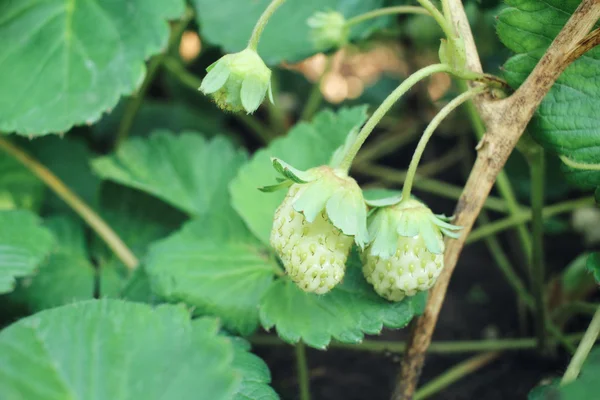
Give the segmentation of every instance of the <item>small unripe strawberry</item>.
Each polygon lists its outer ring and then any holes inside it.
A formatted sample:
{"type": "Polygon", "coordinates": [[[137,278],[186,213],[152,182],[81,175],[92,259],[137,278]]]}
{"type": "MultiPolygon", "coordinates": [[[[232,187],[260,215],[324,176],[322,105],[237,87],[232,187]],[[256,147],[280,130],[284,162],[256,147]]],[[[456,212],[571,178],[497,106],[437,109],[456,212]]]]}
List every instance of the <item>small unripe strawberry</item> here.
{"type": "Polygon", "coordinates": [[[442,254],[434,254],[428,251],[422,238],[399,237],[395,254],[388,258],[370,255],[367,250],[360,255],[363,262],[363,273],[367,281],[371,284],[379,295],[391,301],[399,301],[408,296],[413,296],[419,291],[425,291],[432,287],[442,270],[444,261],[442,254]]]}
{"type": "Polygon", "coordinates": [[[253,50],[248,48],[240,52],[226,55],[207,68],[208,73],[202,82],[200,89],[204,94],[211,95],[218,106],[224,110],[234,112],[245,111],[250,114],[257,110],[268,92],[270,101],[273,102],[271,90],[271,71],[265,64],[259,55],[253,50]]]}
{"type": "Polygon", "coordinates": [[[442,271],[444,263],[443,254],[444,249],[443,234],[452,237],[457,237],[459,228],[444,221],[445,217],[435,215],[427,206],[416,200],[410,199],[390,206],[376,209],[370,217],[369,228],[371,243],[361,255],[363,263],[363,274],[379,295],[391,301],[399,301],[406,297],[431,288],[442,271]]]}
{"type": "Polygon", "coordinates": [[[271,244],[281,259],[286,271],[292,280],[304,291],[322,294],[329,291],[342,280],[345,272],[345,264],[354,239],[344,234],[330,222],[324,211],[318,214],[312,223],[308,222],[303,214],[294,210],[293,203],[305,188],[298,184],[293,184],[286,197],[276,212],[270,239],[271,244]]]}
{"type": "Polygon", "coordinates": [[[327,166],[323,166],[304,171],[299,171],[280,160],[272,159],[274,167],[284,178],[279,184],[261,189],[267,192],[289,186],[287,195],[275,213],[270,241],[291,279],[304,291],[322,294],[329,291],[342,280],[345,272],[345,263],[354,241],[362,248],[369,239],[366,224],[366,205],[362,196],[362,192],[355,180],[348,176],[346,172],[327,166]]]}

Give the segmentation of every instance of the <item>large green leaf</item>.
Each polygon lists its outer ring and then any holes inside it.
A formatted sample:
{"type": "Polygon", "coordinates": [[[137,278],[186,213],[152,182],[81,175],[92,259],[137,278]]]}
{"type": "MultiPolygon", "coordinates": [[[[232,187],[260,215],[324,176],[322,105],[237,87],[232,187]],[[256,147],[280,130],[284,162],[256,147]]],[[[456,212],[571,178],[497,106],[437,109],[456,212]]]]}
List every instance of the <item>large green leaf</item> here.
{"type": "Polygon", "coordinates": [[[336,113],[327,110],[318,114],[311,123],[299,123],[284,137],[274,140],[267,148],[260,150],[254,154],[250,162],[243,166],[235,179],[231,182],[230,189],[233,206],[242,217],[252,232],[260,238],[264,243],[268,243],[274,213],[285,195],[285,191],[266,193],[261,192],[257,188],[266,185],[273,184],[279,176],[273,168],[270,158],[275,156],[302,170],[328,163],[334,151],[343,144],[349,132],[361,125],[366,120],[366,107],[343,108],[336,113]]]}
{"type": "Polygon", "coordinates": [[[191,321],[189,312],[179,306],[162,306],[155,308],[137,303],[129,303],[118,300],[92,300],[44,311],[19,321],[0,332],[0,392],[4,398],[14,400],[69,400],[74,399],[149,400],[168,399],[211,400],[230,399],[238,389],[240,378],[232,366],[234,353],[231,341],[217,334],[218,328],[216,321],[204,319],[191,321]]]}
{"type": "Polygon", "coordinates": [[[122,144],[114,154],[96,159],[93,163],[94,170],[103,178],[147,192],[192,215],[201,215],[211,210],[229,208],[229,195],[226,186],[247,158],[245,151],[235,148],[226,138],[219,136],[209,140],[196,133],[184,133],[177,136],[167,131],[157,131],[147,139],[133,138],[122,144]]]}
{"type": "Polygon", "coordinates": [[[279,396],[269,385],[271,381],[271,375],[268,367],[262,359],[250,352],[250,346],[248,342],[243,339],[237,338],[233,339],[234,349],[234,357],[233,366],[235,370],[240,372],[242,376],[242,381],[240,387],[232,400],[278,400],[279,396]]]}
{"type": "Polygon", "coordinates": [[[42,201],[44,193],[44,186],[42,182],[26,168],[20,163],[3,151],[0,151],[0,210],[6,210],[18,208],[37,209],[42,201]]]}
{"type": "Polygon", "coordinates": [[[280,280],[273,284],[262,300],[260,308],[261,324],[267,329],[275,327],[279,336],[286,342],[295,343],[301,340],[314,348],[326,348],[332,338],[347,343],[357,343],[363,340],[364,334],[379,334],[384,326],[391,328],[401,328],[407,325],[415,315],[422,313],[424,306],[425,294],[421,293],[397,303],[390,303],[377,295],[364,279],[356,255],[349,263],[343,283],[324,295],[317,295],[304,292],[289,280],[280,280]]]}
{"type": "Polygon", "coordinates": [[[23,210],[11,210],[7,211],[0,211],[0,294],[12,291],[15,284],[15,278],[23,277],[33,274],[36,269],[49,254],[55,241],[52,233],[42,226],[39,218],[31,212],[23,210]]]}
{"type": "Polygon", "coordinates": [[[33,312],[70,303],[79,300],[93,299],[96,276],[95,269],[90,262],[85,242],[85,236],[82,224],[72,217],[51,217],[46,221],[46,225],[54,235],[56,239],[56,245],[53,253],[39,267],[37,273],[33,276],[22,279],[15,292],[11,294],[11,298],[25,305],[33,312]]]}
{"type": "MultiPolygon", "coordinates": [[[[324,11],[335,10],[340,12],[347,18],[355,16],[382,6],[383,0],[304,0],[300,1],[287,1],[277,10],[267,25],[259,43],[258,50],[267,63],[274,64],[284,61],[290,62],[299,60],[313,54],[317,51],[312,41],[307,21],[309,17],[318,11],[324,11]]],[[[217,1],[211,0],[193,0],[201,30],[202,36],[211,43],[221,46],[228,52],[239,52],[246,46],[251,33],[256,22],[271,0],[256,0],[250,1],[228,0],[217,1]]],[[[354,27],[351,32],[352,38],[363,37],[377,27],[384,25],[388,21],[385,17],[366,22],[354,27]]]]}
{"type": "Polygon", "coordinates": [[[585,400],[595,398],[596,394],[600,393],[600,380],[597,379],[600,375],[600,347],[595,346],[589,354],[581,370],[579,377],[574,381],[568,384],[561,386],[559,380],[555,380],[551,384],[534,388],[529,394],[528,399],[531,400],[585,400]]]}
{"type": "Polygon", "coordinates": [[[175,19],[184,13],[184,0],[166,0],[160,1],[138,0],[122,1],[100,0],[90,2],[69,0],[22,0],[0,2],[0,37],[4,38],[0,51],[0,130],[35,135],[66,131],[75,124],[92,123],[105,111],[115,106],[122,95],[132,93],[141,83],[145,74],[144,60],[165,48],[169,35],[168,19],[175,19]]]}
{"type": "MultiPolygon", "coordinates": [[[[568,179],[578,185],[588,188],[600,185],[600,115],[598,111],[600,107],[600,47],[589,51],[574,63],[562,74],[540,106],[537,113],[529,127],[532,134],[542,145],[558,154],[565,164],[568,179]]],[[[511,86],[518,87],[533,69],[552,41],[582,0],[506,0],[510,6],[499,14],[497,27],[500,38],[507,47],[518,54],[510,59],[505,66],[505,76],[511,86]]]]}
{"type": "Polygon", "coordinates": [[[183,301],[196,307],[199,312],[220,316],[226,327],[244,335],[252,333],[258,325],[258,304],[261,297],[273,280],[274,270],[278,266],[264,248],[251,234],[237,215],[232,212],[226,215],[213,212],[189,223],[179,232],[153,246],[150,251],[146,261],[146,267],[153,289],[160,295],[170,301],[183,301]]]}

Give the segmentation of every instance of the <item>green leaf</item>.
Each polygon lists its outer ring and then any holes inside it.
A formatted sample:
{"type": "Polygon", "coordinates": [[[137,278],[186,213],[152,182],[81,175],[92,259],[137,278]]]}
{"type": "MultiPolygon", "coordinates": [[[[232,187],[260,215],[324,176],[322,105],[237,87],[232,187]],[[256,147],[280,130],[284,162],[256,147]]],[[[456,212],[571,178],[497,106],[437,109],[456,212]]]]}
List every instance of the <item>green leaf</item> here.
{"type": "Polygon", "coordinates": [[[272,166],[271,157],[280,158],[300,170],[305,170],[322,165],[327,165],[332,154],[345,140],[347,135],[356,127],[362,125],[366,119],[366,106],[350,108],[342,108],[336,113],[327,110],[318,114],[311,123],[301,123],[294,126],[286,136],[272,141],[267,148],[257,151],[253,156],[249,163],[240,168],[239,173],[231,183],[230,188],[233,206],[244,220],[252,232],[260,238],[264,243],[268,244],[270,232],[275,211],[285,196],[286,192],[262,193],[258,188],[276,181],[278,174],[272,166]]]}
{"type": "Polygon", "coordinates": [[[289,280],[277,280],[263,297],[260,307],[260,318],[264,329],[276,328],[279,336],[286,342],[295,343],[301,340],[310,346],[321,349],[326,348],[332,338],[345,343],[359,343],[364,338],[364,334],[379,334],[384,326],[391,328],[401,328],[407,325],[414,315],[422,313],[424,306],[424,293],[403,300],[397,303],[391,303],[378,296],[367,283],[362,274],[360,265],[354,256],[349,263],[343,283],[324,295],[318,295],[304,292],[289,280]]]}
{"type": "Polygon", "coordinates": [[[600,382],[598,378],[600,375],[600,346],[596,346],[590,352],[581,370],[579,377],[574,381],[565,385],[560,386],[560,379],[553,380],[550,384],[536,387],[528,394],[528,400],[583,400],[590,399],[591,394],[600,392],[600,382]]]}
{"type": "Polygon", "coordinates": [[[159,1],[135,0],[125,2],[102,0],[91,2],[52,0],[41,2],[34,0],[23,0],[15,2],[1,2],[0,7],[0,37],[7,38],[0,50],[0,85],[3,89],[0,95],[0,130],[31,135],[40,135],[55,132],[65,132],[74,125],[94,122],[99,119],[102,113],[114,107],[122,95],[131,93],[142,83],[145,73],[144,60],[164,49],[169,37],[168,19],[175,19],[183,14],[185,5],[183,0],[159,1]]]}
{"type": "Polygon", "coordinates": [[[3,151],[0,151],[0,210],[6,210],[19,208],[23,208],[37,210],[42,202],[44,195],[44,184],[26,168],[20,163],[3,151]]]}
{"type": "Polygon", "coordinates": [[[590,255],[587,260],[587,268],[593,275],[597,283],[600,284],[600,252],[595,252],[590,255]]]}
{"type": "Polygon", "coordinates": [[[15,279],[33,274],[36,269],[50,253],[54,244],[54,238],[50,231],[43,227],[39,218],[31,212],[23,210],[12,210],[8,211],[0,211],[0,294],[12,291],[15,285],[15,279]]]}
{"type": "MultiPolygon", "coordinates": [[[[293,62],[307,57],[317,52],[317,48],[311,39],[310,31],[307,21],[316,11],[336,10],[348,18],[379,8],[383,5],[383,0],[304,0],[302,1],[287,1],[275,12],[267,25],[259,43],[258,52],[267,64],[277,64],[283,61],[293,62]]],[[[217,2],[213,0],[192,0],[197,12],[198,23],[201,27],[201,35],[209,42],[223,47],[225,51],[231,53],[239,51],[245,48],[256,21],[272,0],[257,0],[251,1],[225,0],[217,2]]],[[[361,38],[366,36],[374,29],[385,25],[389,21],[386,17],[367,21],[356,26],[351,31],[351,38],[361,38]]]]}
{"type": "MultiPolygon", "coordinates": [[[[96,204],[101,179],[94,175],[89,164],[90,163],[91,153],[84,141],[73,138],[61,138],[54,135],[37,139],[31,143],[32,153],[39,161],[49,169],[83,200],[94,208],[96,204]]],[[[72,213],[72,209],[61,199],[50,191],[45,203],[44,210],[53,212],[66,213],[72,213]]]]}
{"type": "Polygon", "coordinates": [[[245,151],[235,148],[226,138],[219,136],[209,140],[196,133],[187,132],[177,136],[167,131],[157,131],[147,139],[133,138],[124,143],[114,154],[93,160],[93,168],[102,178],[144,191],[157,197],[177,208],[192,215],[201,215],[211,210],[229,208],[229,195],[226,186],[247,158],[245,151]]]}
{"type": "Polygon", "coordinates": [[[239,338],[232,338],[234,349],[234,355],[233,368],[242,375],[242,381],[240,387],[232,400],[278,400],[279,396],[269,385],[271,381],[271,375],[268,367],[262,359],[250,352],[250,345],[246,340],[239,338]]]}
{"type": "Polygon", "coordinates": [[[181,231],[152,246],[146,261],[146,267],[153,289],[160,295],[170,301],[183,301],[195,307],[201,313],[219,316],[227,328],[245,335],[251,334],[258,325],[258,302],[273,280],[274,269],[278,268],[275,262],[256,239],[251,235],[237,215],[232,212],[228,214],[212,213],[186,224],[181,231]]]}
{"type": "Polygon", "coordinates": [[[240,377],[232,368],[234,351],[230,341],[217,334],[218,326],[215,320],[205,319],[191,321],[189,312],[179,306],[160,306],[156,308],[137,303],[129,303],[118,300],[92,300],[44,311],[19,321],[0,332],[0,392],[5,398],[14,400],[47,399],[65,400],[72,399],[151,400],[168,399],[229,400],[238,389],[240,377]]]}
{"type": "Polygon", "coordinates": [[[85,236],[83,227],[79,221],[69,217],[55,217],[47,220],[46,225],[54,235],[57,244],[54,251],[47,260],[40,265],[36,275],[22,279],[16,290],[11,295],[12,299],[27,306],[33,312],[66,304],[79,300],[93,299],[96,276],[94,266],[90,263],[87,249],[85,243],[85,236]]]}
{"type": "MultiPolygon", "coordinates": [[[[561,75],[540,106],[535,117],[528,128],[536,140],[548,149],[558,154],[563,161],[567,177],[572,182],[584,188],[597,187],[600,183],[600,115],[597,111],[600,107],[600,83],[597,78],[598,64],[600,60],[600,46],[589,51],[566,69],[561,75]]],[[[509,59],[505,66],[505,77],[511,86],[517,87],[524,81],[581,1],[577,0],[507,0],[511,7],[504,10],[499,14],[497,29],[501,40],[510,49],[519,54],[509,59]]]]}

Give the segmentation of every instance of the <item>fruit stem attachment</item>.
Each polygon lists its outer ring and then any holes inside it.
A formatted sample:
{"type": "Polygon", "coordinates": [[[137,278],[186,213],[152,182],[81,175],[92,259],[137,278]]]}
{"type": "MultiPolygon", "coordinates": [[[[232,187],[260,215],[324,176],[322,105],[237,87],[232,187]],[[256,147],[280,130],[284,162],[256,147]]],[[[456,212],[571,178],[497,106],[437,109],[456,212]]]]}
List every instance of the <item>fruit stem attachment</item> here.
{"type": "Polygon", "coordinates": [[[420,160],[428,142],[435,130],[448,115],[462,104],[488,89],[484,86],[477,86],[465,92],[458,96],[441,109],[437,115],[435,116],[427,127],[420,140],[414,153],[409,166],[405,183],[403,187],[402,196],[402,201],[409,201],[414,179],[420,160]]]}
{"type": "Polygon", "coordinates": [[[133,270],[138,266],[138,260],[134,254],[114,231],[98,214],[73,192],[55,175],[46,167],[19,148],[4,138],[0,138],[0,148],[17,160],[48,186],[51,190],[74,210],[98,235],[103,240],[119,259],[128,269],[133,270]]]}
{"type": "Polygon", "coordinates": [[[285,0],[273,0],[269,5],[264,11],[257,22],[252,33],[248,43],[247,48],[256,51],[260,38],[265,27],[271,17],[276,10],[282,5],[285,0]]]}
{"type": "Polygon", "coordinates": [[[376,18],[381,16],[397,14],[419,14],[431,16],[431,14],[428,10],[423,7],[417,6],[394,6],[392,7],[386,7],[374,10],[354,17],[349,19],[345,22],[346,27],[350,27],[358,24],[370,19],[376,18]]]}
{"type": "Polygon", "coordinates": [[[573,357],[570,362],[564,375],[561,381],[561,385],[567,384],[573,381],[577,378],[584,363],[589,353],[597,339],[600,333],[600,306],[595,313],[590,324],[587,329],[573,357]]]}
{"type": "Polygon", "coordinates": [[[352,146],[345,155],[339,167],[341,169],[345,171],[349,171],[351,165],[359,150],[375,127],[389,110],[398,100],[401,97],[417,83],[423,79],[438,72],[451,72],[452,68],[448,65],[444,64],[435,64],[422,68],[411,75],[398,86],[382,103],[376,110],[360,131],[355,141],[352,146]]]}

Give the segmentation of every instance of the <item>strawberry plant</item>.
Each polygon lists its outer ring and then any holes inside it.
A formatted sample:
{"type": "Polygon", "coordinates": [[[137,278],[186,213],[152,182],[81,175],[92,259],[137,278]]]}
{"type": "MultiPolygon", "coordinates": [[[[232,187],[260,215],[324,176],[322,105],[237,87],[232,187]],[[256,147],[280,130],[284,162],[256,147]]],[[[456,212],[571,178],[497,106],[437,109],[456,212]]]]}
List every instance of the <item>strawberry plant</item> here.
{"type": "Polygon", "coordinates": [[[0,400],[120,399],[385,399],[466,398],[595,399],[600,391],[599,300],[600,265],[600,4],[597,0],[416,1],[384,0],[194,0],[0,1],[0,400]]]}

